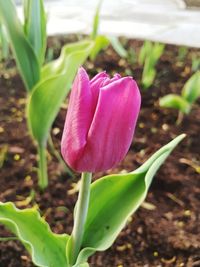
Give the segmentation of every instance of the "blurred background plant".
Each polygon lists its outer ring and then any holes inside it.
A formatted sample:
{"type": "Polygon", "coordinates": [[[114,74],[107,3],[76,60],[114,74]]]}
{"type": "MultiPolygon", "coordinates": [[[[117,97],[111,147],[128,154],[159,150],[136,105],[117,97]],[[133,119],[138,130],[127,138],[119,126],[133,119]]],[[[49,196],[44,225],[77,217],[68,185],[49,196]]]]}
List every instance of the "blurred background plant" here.
{"type": "Polygon", "coordinates": [[[153,43],[149,41],[145,41],[140,51],[138,61],[141,66],[143,66],[142,81],[143,89],[145,90],[149,88],[153,83],[156,76],[156,69],[155,67],[157,63],[164,51],[165,45],[163,44],[157,43],[153,43]]]}
{"type": "Polygon", "coordinates": [[[6,30],[3,24],[1,22],[0,25],[0,61],[7,60],[8,60],[9,56],[9,43],[8,38],[6,32],[6,30]]]}
{"type": "Polygon", "coordinates": [[[179,113],[177,123],[178,125],[182,122],[184,114],[189,114],[192,108],[192,106],[195,102],[200,96],[200,71],[198,71],[192,75],[187,81],[184,86],[182,90],[181,95],[173,94],[169,94],[163,97],[159,100],[159,103],[161,107],[178,109],[179,113]]]}

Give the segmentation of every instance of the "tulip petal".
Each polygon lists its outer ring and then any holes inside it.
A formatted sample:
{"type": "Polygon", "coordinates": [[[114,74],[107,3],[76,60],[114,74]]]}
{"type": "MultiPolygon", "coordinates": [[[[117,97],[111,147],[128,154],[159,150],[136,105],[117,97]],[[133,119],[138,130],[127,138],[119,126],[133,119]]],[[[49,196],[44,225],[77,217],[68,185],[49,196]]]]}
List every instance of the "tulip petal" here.
{"type": "Polygon", "coordinates": [[[102,71],[104,72],[101,72],[94,76],[90,81],[90,85],[91,85],[95,82],[100,78],[105,78],[109,77],[107,73],[105,72],[107,71],[102,71]]]}
{"type": "MultiPolygon", "coordinates": [[[[93,114],[95,111],[98,100],[100,89],[104,84],[105,80],[109,79],[108,78],[102,75],[102,76],[97,79],[92,83],[91,83],[90,87],[92,95],[92,100],[93,110],[93,114]]],[[[107,74],[106,75],[107,77],[107,74]]]]}
{"type": "Polygon", "coordinates": [[[92,94],[90,88],[89,82],[89,78],[86,72],[83,68],[80,68],[74,82],[71,93],[68,110],[65,123],[61,144],[61,151],[64,159],[71,167],[75,169],[75,163],[79,157],[86,143],[87,134],[93,117],[92,106],[92,94]]]}
{"type": "Polygon", "coordinates": [[[105,86],[121,78],[122,77],[118,74],[115,74],[113,78],[112,79],[108,78],[104,80],[103,86],[105,86]]]}
{"type": "Polygon", "coordinates": [[[89,171],[94,172],[107,170],[113,167],[124,158],[131,144],[132,139],[140,107],[141,98],[139,90],[135,81],[130,77],[125,77],[117,80],[100,89],[99,97],[95,113],[88,133],[87,142],[82,155],[82,159],[77,166],[79,171],[89,171]]]}

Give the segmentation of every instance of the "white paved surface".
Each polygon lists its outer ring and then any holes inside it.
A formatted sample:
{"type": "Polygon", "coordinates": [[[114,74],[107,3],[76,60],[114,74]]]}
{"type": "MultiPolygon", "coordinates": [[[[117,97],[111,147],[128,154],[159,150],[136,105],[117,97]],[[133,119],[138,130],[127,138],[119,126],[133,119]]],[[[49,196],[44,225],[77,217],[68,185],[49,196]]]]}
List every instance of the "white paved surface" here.
{"type": "MultiPolygon", "coordinates": [[[[101,14],[100,33],[108,35],[126,36],[133,38],[145,39],[181,45],[196,47],[200,47],[200,9],[186,9],[183,0],[104,0],[101,10],[101,14]]],[[[74,33],[89,33],[91,30],[92,20],[98,0],[47,0],[45,4],[49,19],[48,24],[48,35],[74,33]]]]}

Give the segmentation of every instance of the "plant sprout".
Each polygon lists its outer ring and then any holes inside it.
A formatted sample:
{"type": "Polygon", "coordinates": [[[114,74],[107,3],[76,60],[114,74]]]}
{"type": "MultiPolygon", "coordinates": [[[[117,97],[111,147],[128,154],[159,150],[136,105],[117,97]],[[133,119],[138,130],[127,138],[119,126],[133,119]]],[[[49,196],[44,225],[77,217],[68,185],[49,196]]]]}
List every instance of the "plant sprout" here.
{"type": "Polygon", "coordinates": [[[165,46],[164,44],[156,43],[153,44],[153,43],[149,41],[145,41],[140,51],[139,58],[139,64],[144,66],[142,76],[142,84],[144,88],[144,89],[148,89],[153,83],[156,75],[156,71],[155,67],[159,59],[163,53],[165,46]]]}
{"type": "Polygon", "coordinates": [[[192,75],[185,84],[182,90],[181,95],[173,94],[169,94],[165,96],[160,99],[159,103],[161,107],[178,109],[179,111],[179,115],[177,121],[178,126],[181,122],[182,122],[184,114],[189,114],[192,108],[192,106],[195,102],[200,96],[200,71],[198,71],[192,75]]]}
{"type": "Polygon", "coordinates": [[[200,57],[199,57],[195,55],[193,55],[192,58],[192,71],[195,72],[199,70],[200,70],[200,57]]]}
{"type": "Polygon", "coordinates": [[[95,60],[96,56],[98,55],[99,51],[104,49],[107,48],[110,42],[113,48],[120,57],[125,58],[129,55],[128,54],[126,50],[121,43],[117,37],[113,36],[109,36],[109,37],[102,35],[99,34],[100,15],[100,11],[103,1],[104,0],[100,0],[97,7],[93,21],[92,34],[91,32],[90,38],[95,41],[95,44],[91,52],[90,57],[91,60],[95,60]]]}

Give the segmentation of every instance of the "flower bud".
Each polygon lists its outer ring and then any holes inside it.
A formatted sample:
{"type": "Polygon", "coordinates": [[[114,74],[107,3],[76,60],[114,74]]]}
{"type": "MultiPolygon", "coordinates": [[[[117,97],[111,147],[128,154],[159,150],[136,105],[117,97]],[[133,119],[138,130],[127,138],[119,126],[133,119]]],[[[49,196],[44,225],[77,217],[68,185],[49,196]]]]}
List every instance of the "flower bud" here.
{"type": "Polygon", "coordinates": [[[74,82],[71,93],[64,129],[61,144],[61,149],[62,155],[67,164],[73,169],[79,172],[92,172],[105,171],[114,167],[125,157],[131,144],[134,133],[134,131],[140,108],[141,98],[137,83],[130,77],[122,77],[116,73],[112,79],[103,71],[90,80],[84,68],[80,68],[74,82]]]}

